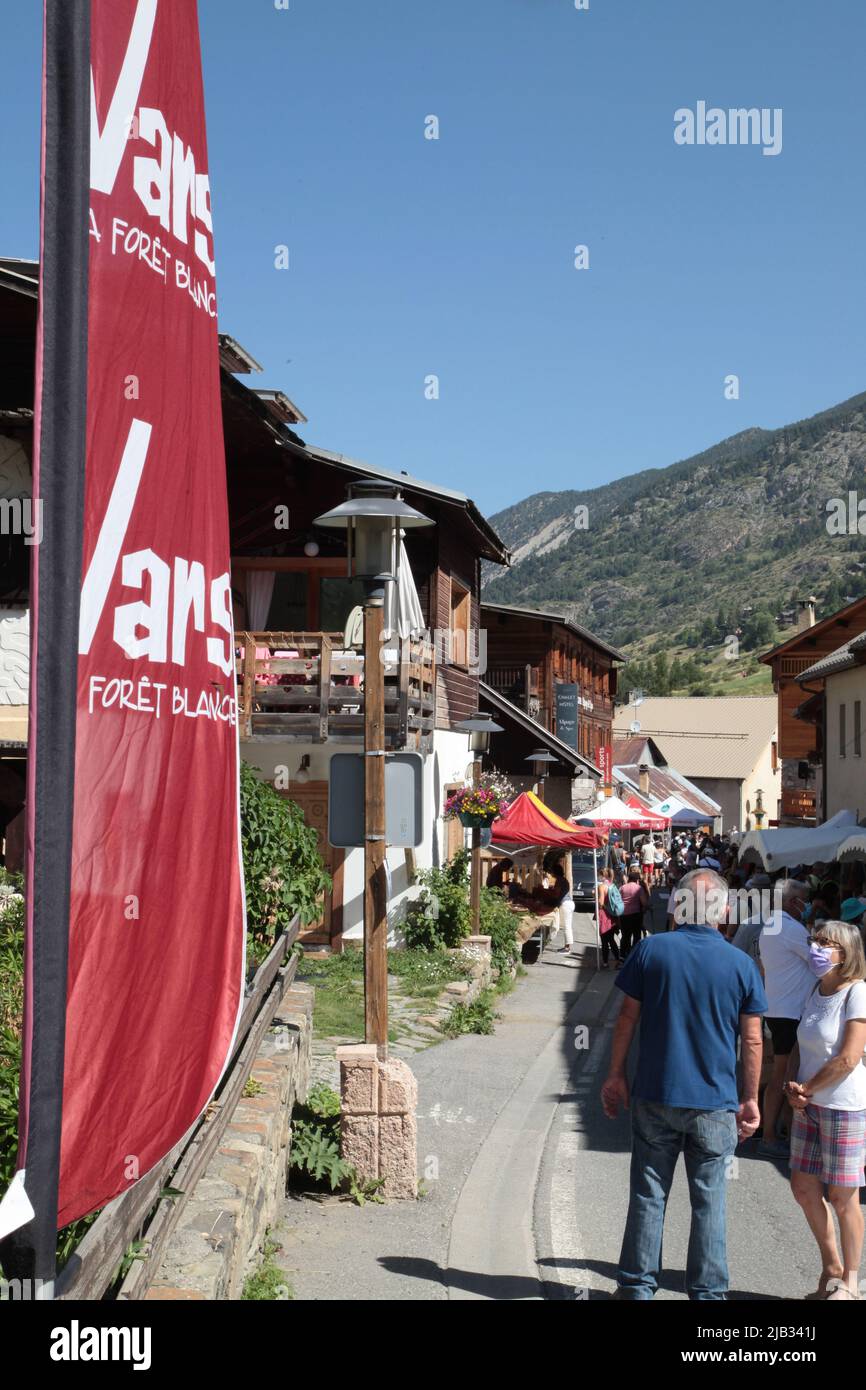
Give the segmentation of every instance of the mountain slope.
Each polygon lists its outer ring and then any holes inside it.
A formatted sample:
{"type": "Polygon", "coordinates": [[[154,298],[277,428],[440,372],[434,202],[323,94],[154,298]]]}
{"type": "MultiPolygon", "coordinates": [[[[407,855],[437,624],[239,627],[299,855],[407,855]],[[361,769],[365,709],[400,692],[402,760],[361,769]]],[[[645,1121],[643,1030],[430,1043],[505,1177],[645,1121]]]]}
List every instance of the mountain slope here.
{"type": "Polygon", "coordinates": [[[796,598],[816,593],[821,614],[866,591],[866,536],[831,536],[827,529],[827,500],[856,491],[866,500],[866,392],[808,419],[777,430],[749,429],[700,454],[663,469],[646,470],[590,490],[538,493],[490,518],[515,554],[512,570],[487,569],[484,596],[492,601],[551,608],[579,621],[633,655],[711,648],[758,609],[780,620],[796,598]]]}

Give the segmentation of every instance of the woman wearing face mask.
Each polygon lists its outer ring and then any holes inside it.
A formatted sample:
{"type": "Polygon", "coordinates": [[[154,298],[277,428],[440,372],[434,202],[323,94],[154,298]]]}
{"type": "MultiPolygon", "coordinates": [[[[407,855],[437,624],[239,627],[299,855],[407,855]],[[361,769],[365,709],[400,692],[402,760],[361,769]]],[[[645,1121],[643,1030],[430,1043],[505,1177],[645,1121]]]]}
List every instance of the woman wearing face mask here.
{"type": "Polygon", "coordinates": [[[811,1297],[838,1301],[859,1299],[858,1283],[865,1225],[859,1199],[866,1160],[866,1068],[862,1065],[866,1039],[866,964],[860,932],[843,921],[824,921],[815,931],[810,948],[810,966],[818,981],[806,1002],[798,1029],[799,1065],[797,1081],[785,1086],[793,1112],[790,1161],[792,1194],[801,1206],[821,1252],[822,1274],[818,1289],[811,1297]],[[833,1210],[838,1218],[842,1249],[840,1257],[833,1220],[833,1210]]]}

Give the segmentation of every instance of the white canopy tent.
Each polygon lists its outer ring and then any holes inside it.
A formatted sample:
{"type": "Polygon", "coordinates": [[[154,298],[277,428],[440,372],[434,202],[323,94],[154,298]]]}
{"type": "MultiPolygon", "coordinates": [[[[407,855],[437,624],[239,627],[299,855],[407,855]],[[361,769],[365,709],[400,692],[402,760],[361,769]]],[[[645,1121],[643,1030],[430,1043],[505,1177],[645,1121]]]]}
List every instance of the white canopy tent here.
{"type": "Polygon", "coordinates": [[[837,852],[837,857],[840,861],[847,862],[857,861],[866,862],[866,829],[858,829],[842,842],[837,852]]]}
{"type": "Polygon", "coordinates": [[[669,818],[656,810],[642,810],[633,808],[616,796],[612,796],[574,818],[577,824],[591,824],[603,829],[663,830],[669,823],[669,818]]]}
{"type": "Polygon", "coordinates": [[[768,872],[821,862],[828,863],[836,858],[843,843],[850,838],[857,827],[857,819],[854,812],[843,810],[823,824],[815,827],[783,827],[749,831],[742,835],[738,845],[740,862],[760,863],[768,872]]]}

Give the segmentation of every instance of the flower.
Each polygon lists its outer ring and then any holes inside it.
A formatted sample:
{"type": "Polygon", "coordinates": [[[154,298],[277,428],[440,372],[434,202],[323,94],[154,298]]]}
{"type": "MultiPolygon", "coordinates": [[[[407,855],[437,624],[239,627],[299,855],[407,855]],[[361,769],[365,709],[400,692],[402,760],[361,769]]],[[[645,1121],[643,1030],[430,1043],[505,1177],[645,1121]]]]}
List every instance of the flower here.
{"type": "Polygon", "coordinates": [[[448,819],[463,815],[469,815],[494,819],[504,813],[508,807],[508,802],[503,796],[501,787],[481,784],[462,788],[447,799],[443,811],[444,818],[448,819]]]}

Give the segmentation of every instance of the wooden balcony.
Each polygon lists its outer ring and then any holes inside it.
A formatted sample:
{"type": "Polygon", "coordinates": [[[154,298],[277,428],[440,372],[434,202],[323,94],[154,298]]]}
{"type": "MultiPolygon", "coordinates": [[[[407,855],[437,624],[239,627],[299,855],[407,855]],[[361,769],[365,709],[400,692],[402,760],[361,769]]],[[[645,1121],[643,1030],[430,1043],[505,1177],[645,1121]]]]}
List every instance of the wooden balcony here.
{"type": "Polygon", "coordinates": [[[485,682],[518,707],[537,718],[540,708],[539,697],[538,668],[527,664],[523,665],[513,664],[508,666],[498,665],[489,667],[483,678],[485,682]]]}
{"type": "MultiPolygon", "coordinates": [[[[360,652],[343,650],[343,633],[307,632],[239,632],[236,636],[240,731],[241,740],[288,740],[321,743],[360,743],[363,739],[364,709],[364,657],[360,652]]],[[[386,743],[391,748],[431,751],[435,716],[435,673],[433,648],[426,639],[395,639],[384,644],[386,743]]]]}

